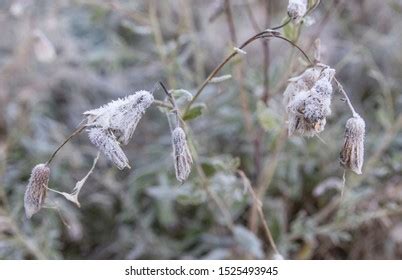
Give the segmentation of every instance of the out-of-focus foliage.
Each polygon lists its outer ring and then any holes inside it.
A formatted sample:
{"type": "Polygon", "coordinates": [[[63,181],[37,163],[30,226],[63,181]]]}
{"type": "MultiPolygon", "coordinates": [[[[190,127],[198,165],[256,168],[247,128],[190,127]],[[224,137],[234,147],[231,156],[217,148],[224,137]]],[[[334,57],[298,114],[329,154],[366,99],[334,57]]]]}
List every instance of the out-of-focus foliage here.
{"type": "MultiPolygon", "coordinates": [[[[304,66],[297,52],[281,41],[271,40],[269,44],[269,97],[267,105],[260,100],[264,93],[263,44],[256,42],[223,69],[221,75],[232,75],[232,79],[209,85],[186,116],[191,141],[198,153],[190,179],[180,186],[175,179],[168,122],[164,114],[154,105],[141,121],[130,144],[125,149],[133,169],[120,171],[101,158],[80,194],[81,209],[53,193],[49,193],[46,207],[28,221],[24,216],[23,197],[31,168],[40,162],[46,161],[55,148],[75,129],[82,119],[82,112],[141,89],[151,90],[159,79],[167,82],[182,109],[210,72],[233,48],[226,14],[219,9],[224,1],[167,0],[134,1],[118,0],[105,1],[85,0],[1,0],[0,5],[1,38],[0,43],[0,259],[48,258],[53,259],[192,259],[273,258],[273,252],[260,221],[250,212],[254,202],[236,171],[243,170],[256,190],[263,189],[261,200],[265,217],[279,251],[285,259],[398,259],[402,257],[402,94],[402,15],[402,2],[398,0],[325,1],[309,16],[308,23],[299,27],[288,25],[283,33],[299,43],[312,57],[315,38],[321,38],[322,61],[333,67],[367,126],[365,163],[361,177],[346,171],[345,193],[340,200],[343,172],[338,159],[343,140],[344,126],[350,114],[339,94],[334,94],[332,115],[321,138],[286,137],[282,94],[288,78],[301,72],[304,66]]],[[[97,152],[83,133],[65,146],[52,164],[49,187],[70,193],[77,181],[87,173],[97,152]]],[[[247,1],[231,0],[237,44],[256,33],[256,24],[261,30],[281,23],[286,15],[286,1],[272,0],[266,22],[266,0],[247,1]]],[[[166,97],[158,90],[154,96],[160,100],[166,97]]]]}

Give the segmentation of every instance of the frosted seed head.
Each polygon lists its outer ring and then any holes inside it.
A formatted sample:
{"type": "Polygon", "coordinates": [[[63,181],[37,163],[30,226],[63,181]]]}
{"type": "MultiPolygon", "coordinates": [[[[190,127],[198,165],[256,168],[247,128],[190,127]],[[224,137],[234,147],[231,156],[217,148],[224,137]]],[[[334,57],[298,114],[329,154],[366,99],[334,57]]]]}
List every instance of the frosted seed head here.
{"type": "Polygon", "coordinates": [[[340,164],[346,168],[350,169],[357,174],[362,174],[362,170],[364,159],[364,146],[365,126],[365,122],[360,116],[356,116],[349,119],[346,124],[343,148],[340,154],[340,164]]]}
{"type": "Polygon", "coordinates": [[[311,89],[320,77],[322,70],[323,66],[321,65],[317,65],[315,66],[307,69],[300,75],[289,79],[289,84],[294,84],[299,90],[300,91],[306,91],[311,89]]]}
{"type": "Polygon", "coordinates": [[[140,120],[150,106],[154,102],[154,98],[152,94],[147,91],[139,91],[133,96],[137,97],[125,108],[122,108],[119,114],[114,115],[111,120],[111,128],[115,131],[119,132],[118,140],[125,145],[127,144],[132,137],[137,126],[140,120]]]}
{"type": "Polygon", "coordinates": [[[287,108],[288,114],[288,132],[289,136],[296,134],[304,136],[311,137],[323,131],[325,127],[326,122],[326,118],[330,113],[330,103],[329,99],[324,99],[320,98],[315,95],[310,91],[303,91],[296,95],[293,101],[289,103],[287,108]]]}
{"type": "Polygon", "coordinates": [[[331,82],[335,75],[336,71],[336,70],[328,66],[326,67],[322,70],[322,71],[320,75],[320,79],[325,79],[330,82],[331,82]]]}
{"type": "Polygon", "coordinates": [[[349,119],[346,124],[345,134],[349,137],[356,138],[360,138],[364,139],[365,131],[365,122],[360,116],[356,116],[349,119]]]}
{"type": "Polygon", "coordinates": [[[121,170],[126,167],[130,168],[128,160],[126,156],[121,148],[119,143],[113,133],[109,131],[102,128],[94,127],[87,130],[90,141],[106,156],[106,158],[114,164],[121,170]]]}
{"type": "Polygon", "coordinates": [[[307,10],[307,0],[289,0],[287,11],[290,18],[297,23],[300,22],[301,18],[306,14],[307,10]]]}
{"type": "Polygon", "coordinates": [[[303,114],[306,121],[313,124],[325,118],[327,114],[327,110],[324,106],[323,100],[317,96],[316,97],[313,93],[306,98],[305,103],[304,110],[304,114],[303,114]]]}
{"type": "Polygon", "coordinates": [[[50,176],[50,168],[45,164],[37,164],[33,169],[25,192],[24,199],[24,205],[26,217],[29,219],[42,208],[46,197],[49,178],[50,176]]]}
{"type": "Polygon", "coordinates": [[[331,81],[336,71],[324,64],[319,63],[313,67],[307,69],[299,76],[289,79],[289,84],[284,94],[284,104],[286,104],[286,110],[288,114],[288,128],[289,136],[296,134],[311,137],[324,130],[326,122],[326,117],[331,114],[331,98],[333,90],[331,83],[331,81]]]}
{"type": "Polygon", "coordinates": [[[321,98],[331,98],[333,92],[333,88],[331,82],[324,78],[317,81],[314,85],[312,89],[312,92],[321,98]]]}
{"type": "Polygon", "coordinates": [[[87,116],[87,126],[101,127],[106,130],[112,130],[118,141],[126,145],[132,137],[133,134],[140,120],[146,111],[154,101],[153,95],[147,91],[139,91],[134,94],[111,102],[96,109],[84,112],[84,115],[87,116]]]}
{"type": "Polygon", "coordinates": [[[185,131],[180,127],[178,127],[173,130],[172,135],[172,141],[174,161],[176,176],[177,180],[182,183],[187,179],[191,171],[191,166],[193,162],[187,143],[186,138],[185,131]]]}

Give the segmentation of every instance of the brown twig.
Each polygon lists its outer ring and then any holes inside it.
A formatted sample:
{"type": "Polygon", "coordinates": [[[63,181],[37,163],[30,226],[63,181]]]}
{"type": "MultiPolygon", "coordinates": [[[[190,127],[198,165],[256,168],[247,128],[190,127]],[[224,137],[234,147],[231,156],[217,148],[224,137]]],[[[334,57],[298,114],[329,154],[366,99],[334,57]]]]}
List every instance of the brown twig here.
{"type": "Polygon", "coordinates": [[[275,253],[275,254],[280,255],[274,240],[271,232],[265,218],[262,207],[262,203],[258,198],[254,191],[253,187],[251,185],[250,181],[242,170],[237,170],[238,175],[239,174],[243,181],[243,183],[245,187],[250,194],[253,200],[253,205],[257,210],[258,215],[263,225],[264,231],[269,242],[271,246],[275,253]]]}
{"type": "MultiPolygon", "coordinates": [[[[243,49],[250,44],[255,41],[259,39],[276,38],[286,41],[301,52],[308,62],[312,65],[313,64],[312,60],[308,56],[298,45],[284,37],[280,35],[276,32],[271,29],[267,29],[251,37],[244,42],[238,49],[243,49]]],[[[192,99],[187,106],[185,110],[185,115],[191,107],[191,106],[200,95],[203,90],[213,77],[215,77],[218,72],[234,57],[239,53],[235,50],[220,63],[210,74],[202,84],[197,91],[195,95],[192,99]]]]}
{"type": "MultiPolygon", "coordinates": [[[[258,198],[261,199],[266,192],[271,182],[277,166],[279,160],[279,156],[283,149],[286,141],[285,140],[287,136],[287,129],[283,127],[275,142],[275,146],[272,157],[266,165],[259,176],[257,180],[257,184],[256,193],[258,198]]],[[[250,210],[248,222],[249,227],[253,232],[257,232],[258,226],[257,218],[258,212],[257,208],[254,204],[250,210]]]]}
{"type": "Polygon", "coordinates": [[[85,130],[86,125],[82,123],[85,121],[83,120],[80,124],[78,128],[68,137],[64,140],[64,141],[52,154],[46,163],[46,165],[50,165],[51,162],[54,158],[60,149],[66,144],[75,136],[79,134],[84,128],[85,130]]]}

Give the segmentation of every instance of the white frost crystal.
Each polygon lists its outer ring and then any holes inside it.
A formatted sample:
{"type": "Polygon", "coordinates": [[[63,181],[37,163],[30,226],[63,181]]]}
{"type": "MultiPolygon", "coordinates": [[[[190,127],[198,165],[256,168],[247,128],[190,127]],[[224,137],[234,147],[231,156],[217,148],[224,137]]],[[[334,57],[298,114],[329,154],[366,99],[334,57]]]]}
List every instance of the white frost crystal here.
{"type": "Polygon", "coordinates": [[[184,131],[181,127],[178,127],[173,130],[172,134],[172,138],[173,152],[175,169],[176,173],[176,177],[179,182],[184,182],[188,177],[191,171],[191,166],[193,162],[187,143],[186,139],[186,135],[184,131]]]}
{"type": "Polygon", "coordinates": [[[364,148],[365,126],[365,121],[361,117],[357,115],[349,119],[346,124],[343,149],[340,154],[340,161],[341,165],[345,167],[350,169],[357,174],[362,174],[362,170],[364,159],[364,148]]]}
{"type": "Polygon", "coordinates": [[[307,10],[307,0],[289,0],[288,6],[287,9],[289,17],[294,21],[298,23],[302,17],[306,14],[307,10]]]}
{"type": "Polygon", "coordinates": [[[120,169],[127,167],[129,167],[127,159],[119,144],[128,144],[140,120],[146,111],[154,101],[153,95],[147,91],[139,91],[134,94],[111,102],[96,109],[84,112],[84,114],[87,118],[87,122],[89,137],[92,143],[96,145],[107,158],[111,161],[120,169]]]}
{"type": "Polygon", "coordinates": [[[299,76],[291,79],[289,79],[289,84],[284,94],[284,101],[288,115],[288,131],[289,135],[297,134],[311,137],[324,130],[326,122],[326,117],[332,113],[330,108],[333,89],[331,83],[335,73],[335,70],[325,65],[318,65],[308,69],[299,76]]]}

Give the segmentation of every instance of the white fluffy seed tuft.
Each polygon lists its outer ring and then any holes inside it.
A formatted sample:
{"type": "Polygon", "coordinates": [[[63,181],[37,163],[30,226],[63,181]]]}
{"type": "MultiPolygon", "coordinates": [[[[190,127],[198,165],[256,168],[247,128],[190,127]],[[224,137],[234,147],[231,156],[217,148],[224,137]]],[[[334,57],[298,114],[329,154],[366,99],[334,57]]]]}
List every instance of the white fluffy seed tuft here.
{"type": "Polygon", "coordinates": [[[302,17],[304,17],[307,11],[307,0],[289,0],[288,6],[287,9],[289,17],[294,21],[294,22],[299,23],[302,17]]]}

